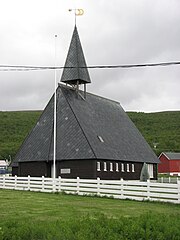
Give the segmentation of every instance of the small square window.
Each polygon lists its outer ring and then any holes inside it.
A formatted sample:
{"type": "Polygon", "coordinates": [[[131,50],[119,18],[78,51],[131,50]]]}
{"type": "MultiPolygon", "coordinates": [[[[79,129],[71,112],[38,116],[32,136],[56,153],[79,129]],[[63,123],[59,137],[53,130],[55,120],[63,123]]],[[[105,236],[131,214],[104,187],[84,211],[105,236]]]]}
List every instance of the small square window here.
{"type": "Polygon", "coordinates": [[[124,165],[125,164],[121,163],[121,172],[124,172],[124,165]]]}
{"type": "Polygon", "coordinates": [[[127,164],[127,172],[129,172],[129,164],[127,164]]]}
{"type": "Polygon", "coordinates": [[[97,171],[98,171],[102,170],[100,168],[100,162],[97,162],[97,171]]]}
{"type": "Polygon", "coordinates": [[[116,172],[119,172],[119,166],[117,162],[116,165],[116,172]]]}
{"type": "Polygon", "coordinates": [[[104,162],[104,171],[107,171],[107,164],[108,163],[104,162]]]}
{"type": "Polygon", "coordinates": [[[113,163],[110,163],[110,171],[113,171],[113,163]]]}
{"type": "Polygon", "coordinates": [[[97,136],[100,141],[100,142],[104,143],[104,141],[102,137],[101,136],[97,136]]]}

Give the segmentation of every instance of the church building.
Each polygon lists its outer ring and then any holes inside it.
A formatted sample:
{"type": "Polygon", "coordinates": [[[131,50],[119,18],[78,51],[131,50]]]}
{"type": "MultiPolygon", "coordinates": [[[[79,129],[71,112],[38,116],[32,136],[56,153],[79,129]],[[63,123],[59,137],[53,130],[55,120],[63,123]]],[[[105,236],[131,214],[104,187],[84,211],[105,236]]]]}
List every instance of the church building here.
{"type": "MultiPolygon", "coordinates": [[[[63,178],[77,178],[75,177],[94,179],[98,177],[102,179],[125,179],[134,180],[140,179],[141,168],[145,162],[148,166],[150,178],[157,179],[157,165],[159,161],[155,154],[145,140],[118,102],[86,92],[86,85],[91,83],[77,28],[75,26],[61,79],[56,92],[57,99],[56,104],[57,111],[56,112],[57,125],[56,138],[56,177],[60,176],[63,178]],[[84,87],[80,91],[80,85],[84,87]]],[[[53,95],[36,124],[24,141],[18,152],[12,164],[12,169],[13,175],[24,176],[39,176],[52,177],[53,170],[54,122],[54,95],[53,95]]]]}

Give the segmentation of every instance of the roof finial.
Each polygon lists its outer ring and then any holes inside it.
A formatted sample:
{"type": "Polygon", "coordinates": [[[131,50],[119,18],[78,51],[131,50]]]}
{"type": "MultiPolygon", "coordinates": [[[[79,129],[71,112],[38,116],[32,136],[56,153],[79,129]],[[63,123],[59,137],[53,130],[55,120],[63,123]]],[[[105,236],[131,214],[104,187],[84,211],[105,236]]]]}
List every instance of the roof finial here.
{"type": "Polygon", "coordinates": [[[82,16],[84,14],[84,10],[82,9],[78,9],[74,8],[76,9],[69,9],[69,12],[73,11],[74,12],[75,22],[75,27],[76,25],[76,16],[82,16]]]}

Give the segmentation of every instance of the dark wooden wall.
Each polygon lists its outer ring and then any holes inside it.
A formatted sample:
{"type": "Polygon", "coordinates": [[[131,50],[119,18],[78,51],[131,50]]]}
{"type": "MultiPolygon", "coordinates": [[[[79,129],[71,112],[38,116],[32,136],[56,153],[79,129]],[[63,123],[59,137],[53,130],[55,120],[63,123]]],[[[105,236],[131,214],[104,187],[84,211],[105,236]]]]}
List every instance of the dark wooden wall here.
{"type": "MultiPolygon", "coordinates": [[[[96,177],[98,177],[101,179],[117,180],[122,178],[125,180],[140,180],[141,168],[142,170],[143,163],[131,162],[123,162],[99,160],[99,161],[97,160],[96,162],[100,162],[100,171],[96,171],[96,177]],[[108,163],[107,164],[107,171],[104,171],[104,162],[108,163]],[[113,171],[110,171],[110,163],[114,164],[113,165],[113,171]],[[124,171],[122,171],[121,167],[121,163],[125,164],[124,165],[124,171]],[[116,163],[118,163],[118,167],[119,171],[116,171],[116,163]],[[134,164],[134,172],[132,172],[132,164],[134,164]],[[129,164],[129,173],[127,170],[127,164],[129,164]]],[[[152,179],[157,179],[157,164],[153,164],[153,172],[154,178],[152,179]]],[[[96,165],[97,167],[97,164],[96,165]]]]}
{"type": "Polygon", "coordinates": [[[20,164],[19,162],[18,172],[18,176],[26,176],[31,175],[29,176],[36,177],[41,176],[50,177],[50,164],[46,162],[21,162],[20,164]]]}
{"type": "Polygon", "coordinates": [[[74,178],[81,177],[79,178],[89,179],[96,178],[96,161],[94,160],[67,160],[65,161],[61,161],[57,162],[57,167],[56,172],[57,176],[61,176],[63,178],[74,178]],[[61,169],[70,169],[70,174],[61,174],[61,169]]]}
{"type": "Polygon", "coordinates": [[[16,176],[14,175],[18,176],[18,167],[12,167],[12,176],[16,176]]]}
{"type": "MultiPolygon", "coordinates": [[[[143,163],[123,162],[100,160],[67,160],[63,161],[56,161],[56,177],[60,176],[63,178],[76,178],[78,177],[86,179],[95,179],[98,177],[101,179],[118,180],[122,178],[125,180],[139,180],[143,163]],[[100,162],[100,171],[97,170],[97,162],[100,162]],[[107,171],[104,171],[104,161],[107,165],[107,171]],[[121,168],[121,163],[125,164],[124,165],[124,172],[121,168]],[[112,163],[113,171],[110,171],[110,163],[112,163]],[[118,167],[119,171],[116,171],[116,163],[118,163],[118,167]],[[129,164],[129,173],[127,170],[127,164],[129,164]],[[134,173],[132,170],[132,164],[134,164],[134,173]],[[62,168],[64,172],[69,171],[69,173],[62,173],[62,168]]],[[[18,171],[14,167],[13,171],[13,175],[24,176],[40,176],[51,177],[51,169],[53,162],[47,162],[23,162],[19,163],[18,171]]],[[[157,164],[153,164],[153,172],[154,178],[152,179],[157,179],[157,164]]]]}

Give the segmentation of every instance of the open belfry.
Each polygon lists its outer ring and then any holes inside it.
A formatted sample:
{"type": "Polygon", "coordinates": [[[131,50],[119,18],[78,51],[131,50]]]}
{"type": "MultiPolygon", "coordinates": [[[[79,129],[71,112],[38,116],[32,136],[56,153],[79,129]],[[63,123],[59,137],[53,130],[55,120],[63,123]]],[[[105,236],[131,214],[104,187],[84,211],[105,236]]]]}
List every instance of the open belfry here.
{"type": "MultiPolygon", "coordinates": [[[[140,179],[141,169],[146,162],[151,179],[157,179],[157,164],[160,162],[141,134],[118,102],[86,92],[86,85],[91,83],[77,28],[75,25],[61,80],[59,84],[56,93],[57,98],[56,103],[56,117],[57,121],[56,128],[56,177],[60,176],[63,178],[76,178],[76,177],[93,179],[99,177],[102,179],[140,179]],[[83,85],[83,90],[80,90],[80,85],[83,85]]],[[[54,130],[54,95],[53,95],[36,124],[24,141],[18,152],[12,164],[13,175],[24,176],[39,176],[52,177],[53,161],[53,152],[54,140],[53,136],[54,130]]]]}

